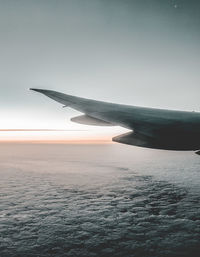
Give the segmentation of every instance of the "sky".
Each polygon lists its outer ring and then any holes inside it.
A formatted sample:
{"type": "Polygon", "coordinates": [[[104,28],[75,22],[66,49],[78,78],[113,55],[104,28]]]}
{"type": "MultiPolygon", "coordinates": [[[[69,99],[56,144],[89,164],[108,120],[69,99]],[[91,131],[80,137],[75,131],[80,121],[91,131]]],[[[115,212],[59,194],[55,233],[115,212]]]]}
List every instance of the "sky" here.
{"type": "Polygon", "coordinates": [[[90,127],[69,122],[71,117],[79,115],[76,111],[64,108],[59,104],[34,92],[29,91],[30,87],[50,89],[73,95],[100,100],[133,105],[161,108],[194,111],[199,111],[200,78],[199,74],[200,60],[200,2],[195,0],[74,0],[0,0],[0,105],[1,129],[65,129],[69,131],[51,132],[37,131],[33,132],[17,131],[0,131],[0,140],[90,140],[107,140],[125,130],[118,127],[114,128],[90,127]]]}

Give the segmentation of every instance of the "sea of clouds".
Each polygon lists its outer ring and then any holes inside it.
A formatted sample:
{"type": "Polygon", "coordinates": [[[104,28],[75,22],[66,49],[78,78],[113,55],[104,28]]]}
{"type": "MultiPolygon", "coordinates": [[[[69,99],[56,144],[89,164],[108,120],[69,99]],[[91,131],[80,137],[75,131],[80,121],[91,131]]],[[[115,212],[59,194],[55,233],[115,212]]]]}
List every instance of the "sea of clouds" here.
{"type": "MultiPolygon", "coordinates": [[[[71,257],[81,256],[90,257],[96,256],[129,257],[197,257],[200,250],[200,197],[195,178],[194,188],[190,180],[189,185],[183,183],[181,174],[187,174],[180,169],[180,157],[175,164],[175,158],[169,157],[164,162],[163,152],[158,160],[152,162],[153,158],[145,152],[143,160],[128,158],[126,154],[116,151],[116,146],[74,146],[66,145],[60,146],[36,145],[32,146],[22,145],[17,148],[10,145],[5,147],[0,158],[0,244],[0,257],[62,256],[71,257]],[[167,169],[169,158],[173,159],[174,174],[176,174],[174,181],[157,175],[159,169],[167,169]],[[178,175],[181,179],[177,180],[178,175]],[[119,159],[120,155],[123,161],[119,159]]],[[[187,164],[195,166],[191,171],[198,173],[196,169],[200,162],[196,157],[191,157],[186,153],[185,159],[189,158],[186,162],[184,166],[187,170],[187,164]],[[193,163],[188,161],[190,158],[194,158],[193,163]]]]}

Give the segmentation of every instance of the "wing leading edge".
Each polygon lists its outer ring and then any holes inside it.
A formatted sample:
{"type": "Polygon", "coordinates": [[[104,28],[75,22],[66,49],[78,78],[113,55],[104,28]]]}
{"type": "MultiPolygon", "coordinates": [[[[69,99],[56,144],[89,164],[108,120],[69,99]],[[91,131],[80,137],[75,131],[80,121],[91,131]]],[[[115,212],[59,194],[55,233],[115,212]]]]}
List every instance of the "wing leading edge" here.
{"type": "Polygon", "coordinates": [[[51,90],[37,89],[32,88],[31,90],[41,93],[58,102],[66,106],[74,109],[85,114],[71,119],[71,120],[78,123],[90,125],[107,126],[117,125],[132,130],[131,132],[118,136],[113,138],[113,141],[121,143],[157,149],[176,150],[200,150],[200,113],[190,112],[176,111],[148,108],[125,105],[110,103],[83,98],[65,94],[51,90]]]}

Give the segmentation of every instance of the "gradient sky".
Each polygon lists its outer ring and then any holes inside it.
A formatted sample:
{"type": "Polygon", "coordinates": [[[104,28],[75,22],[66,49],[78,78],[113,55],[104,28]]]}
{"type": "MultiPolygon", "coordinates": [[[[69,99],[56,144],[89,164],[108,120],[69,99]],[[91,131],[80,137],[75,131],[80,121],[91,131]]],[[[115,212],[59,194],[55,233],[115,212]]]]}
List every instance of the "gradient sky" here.
{"type": "Polygon", "coordinates": [[[65,0],[0,0],[0,33],[1,37],[0,46],[0,104],[1,129],[28,128],[53,128],[75,130],[79,131],[59,132],[0,132],[0,139],[57,139],[69,139],[108,138],[125,130],[118,128],[101,128],[78,125],[69,121],[70,117],[78,115],[80,113],[66,108],[62,109],[58,103],[28,90],[31,87],[51,89],[74,95],[101,100],[134,105],[174,109],[199,111],[200,79],[199,73],[200,61],[200,1],[187,0],[65,0]]]}

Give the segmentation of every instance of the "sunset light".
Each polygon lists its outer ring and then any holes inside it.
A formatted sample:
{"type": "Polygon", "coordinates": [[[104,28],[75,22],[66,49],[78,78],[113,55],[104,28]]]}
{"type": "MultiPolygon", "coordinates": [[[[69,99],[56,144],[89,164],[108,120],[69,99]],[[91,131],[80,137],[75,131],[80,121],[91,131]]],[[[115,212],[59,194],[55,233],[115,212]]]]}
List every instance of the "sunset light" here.
{"type": "Polygon", "coordinates": [[[200,73],[200,0],[0,0],[0,199],[0,257],[200,257],[200,73]]]}

